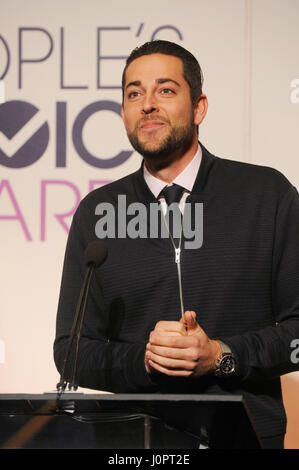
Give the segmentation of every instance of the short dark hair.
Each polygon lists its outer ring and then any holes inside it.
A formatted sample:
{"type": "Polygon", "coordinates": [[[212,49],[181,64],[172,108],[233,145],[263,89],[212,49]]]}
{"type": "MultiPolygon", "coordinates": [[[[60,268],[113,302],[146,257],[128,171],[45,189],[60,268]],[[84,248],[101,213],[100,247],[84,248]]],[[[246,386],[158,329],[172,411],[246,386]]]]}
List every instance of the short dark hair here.
{"type": "Polygon", "coordinates": [[[136,59],[142,56],[147,55],[155,54],[155,53],[175,56],[182,60],[183,66],[183,75],[190,88],[190,94],[192,105],[194,105],[202,93],[203,76],[201,68],[196,58],[191,53],[181,46],[175,43],[163,40],[154,40],[145,43],[141,46],[134,49],[126,60],[126,65],[123,71],[122,80],[122,85],[123,101],[124,99],[124,92],[126,72],[129,65],[136,59]]]}

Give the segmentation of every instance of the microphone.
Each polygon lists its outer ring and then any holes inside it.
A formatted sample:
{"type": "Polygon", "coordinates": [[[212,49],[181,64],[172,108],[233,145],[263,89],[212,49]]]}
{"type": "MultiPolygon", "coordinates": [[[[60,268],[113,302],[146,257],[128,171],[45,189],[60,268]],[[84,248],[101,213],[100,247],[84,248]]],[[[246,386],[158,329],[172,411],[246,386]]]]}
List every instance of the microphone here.
{"type": "Polygon", "coordinates": [[[103,264],[107,257],[108,253],[108,245],[106,241],[102,240],[94,240],[88,244],[84,254],[84,261],[86,268],[85,274],[77,305],[74,319],[67,348],[59,383],[56,386],[59,398],[66,388],[68,383],[69,391],[75,391],[78,387],[76,384],[76,373],[79,345],[88,296],[91,279],[94,269],[103,264]],[[71,377],[69,380],[65,378],[66,365],[67,365],[72,345],[75,338],[76,338],[76,345],[75,354],[71,377]]]}
{"type": "Polygon", "coordinates": [[[90,242],[87,247],[84,254],[84,261],[86,266],[88,266],[94,263],[94,267],[98,267],[102,264],[103,264],[107,257],[108,253],[108,246],[107,242],[103,240],[99,241],[100,240],[95,240],[91,242],[90,242]]]}

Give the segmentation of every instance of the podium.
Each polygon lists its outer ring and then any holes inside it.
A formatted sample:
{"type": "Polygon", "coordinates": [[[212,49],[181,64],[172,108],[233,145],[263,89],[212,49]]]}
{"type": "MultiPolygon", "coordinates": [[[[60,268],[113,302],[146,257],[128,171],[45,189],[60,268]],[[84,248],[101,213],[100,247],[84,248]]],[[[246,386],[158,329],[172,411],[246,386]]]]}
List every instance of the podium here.
{"type": "Polygon", "coordinates": [[[72,393],[64,393],[58,401],[56,393],[34,394],[0,394],[0,449],[7,449],[169,449],[196,449],[200,448],[223,449],[257,449],[262,447],[242,395],[133,394],[87,394],[76,392],[72,393]]]}

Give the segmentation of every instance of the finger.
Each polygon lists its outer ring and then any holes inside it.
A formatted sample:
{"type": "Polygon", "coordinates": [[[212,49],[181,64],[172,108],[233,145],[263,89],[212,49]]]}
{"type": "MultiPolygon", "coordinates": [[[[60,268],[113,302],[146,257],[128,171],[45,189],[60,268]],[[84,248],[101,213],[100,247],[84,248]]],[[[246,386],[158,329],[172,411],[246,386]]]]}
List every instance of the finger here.
{"type": "Polygon", "coordinates": [[[205,338],[206,334],[205,332],[202,328],[196,319],[196,313],[193,311],[186,311],[184,315],[184,319],[186,323],[187,327],[186,326],[188,336],[194,335],[198,335],[199,334],[204,336],[205,338]]]}
{"type": "Polygon", "coordinates": [[[182,325],[182,323],[178,321],[159,321],[155,326],[155,327],[154,331],[173,332],[184,334],[184,325],[182,325]]]}
{"type": "Polygon", "coordinates": [[[196,366],[195,362],[182,361],[175,359],[171,359],[164,357],[159,356],[156,354],[151,354],[151,356],[149,360],[162,367],[165,367],[165,369],[174,370],[194,370],[196,366]]]}
{"type": "Polygon", "coordinates": [[[179,332],[169,331],[160,331],[154,330],[152,333],[156,335],[154,336],[158,335],[166,337],[172,337],[170,336],[179,337],[183,335],[179,332]]]}
{"type": "Polygon", "coordinates": [[[196,319],[196,313],[193,311],[186,311],[184,314],[184,321],[186,325],[186,327],[188,331],[189,332],[197,329],[199,326],[196,319]]]}
{"type": "Polygon", "coordinates": [[[158,364],[153,361],[149,360],[149,364],[152,369],[154,369],[159,372],[169,376],[189,377],[189,376],[193,375],[193,371],[188,370],[184,370],[170,369],[164,367],[158,364]]]}
{"type": "Polygon", "coordinates": [[[192,313],[196,316],[195,312],[191,311],[185,311],[184,314],[181,319],[180,322],[183,326],[185,331],[187,335],[188,333],[188,328],[189,330],[192,326],[193,322],[193,318],[192,313]]]}
{"type": "Polygon", "coordinates": [[[178,369],[189,370],[194,370],[198,364],[194,361],[190,361],[183,359],[179,359],[167,357],[156,354],[151,351],[147,353],[146,358],[147,356],[147,360],[150,360],[161,366],[165,367],[169,369],[175,369],[180,370],[178,369]]]}
{"type": "Polygon", "coordinates": [[[187,348],[193,345],[193,342],[191,338],[185,335],[177,334],[171,334],[152,332],[150,335],[149,341],[150,345],[154,345],[170,347],[179,348],[187,348]]]}
{"type": "Polygon", "coordinates": [[[185,311],[183,315],[180,320],[180,322],[186,323],[188,319],[193,318],[194,315],[196,320],[196,313],[193,311],[187,311],[189,310],[185,311]]]}
{"type": "MultiPolygon", "coordinates": [[[[150,353],[167,358],[188,361],[194,361],[198,360],[198,356],[196,353],[195,349],[189,348],[173,348],[161,346],[159,346],[151,344],[148,350],[150,353]]],[[[149,357],[151,356],[150,354],[149,357]]]]}

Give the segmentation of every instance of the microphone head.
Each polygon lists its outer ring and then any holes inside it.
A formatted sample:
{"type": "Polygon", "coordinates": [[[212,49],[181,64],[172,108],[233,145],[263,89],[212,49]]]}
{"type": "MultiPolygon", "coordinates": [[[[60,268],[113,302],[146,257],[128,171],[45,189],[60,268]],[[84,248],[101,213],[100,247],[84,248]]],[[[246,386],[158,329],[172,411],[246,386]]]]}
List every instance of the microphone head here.
{"type": "Polygon", "coordinates": [[[94,267],[98,267],[106,260],[108,253],[108,245],[106,241],[102,240],[95,240],[91,242],[90,242],[87,247],[85,251],[84,257],[85,265],[87,266],[93,264],[96,266],[94,267]]]}

